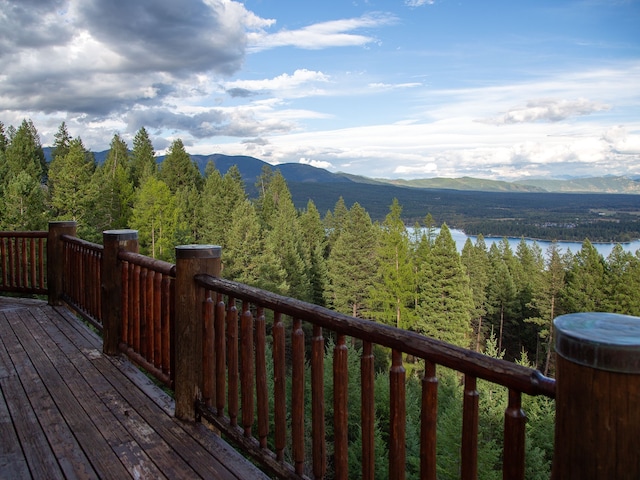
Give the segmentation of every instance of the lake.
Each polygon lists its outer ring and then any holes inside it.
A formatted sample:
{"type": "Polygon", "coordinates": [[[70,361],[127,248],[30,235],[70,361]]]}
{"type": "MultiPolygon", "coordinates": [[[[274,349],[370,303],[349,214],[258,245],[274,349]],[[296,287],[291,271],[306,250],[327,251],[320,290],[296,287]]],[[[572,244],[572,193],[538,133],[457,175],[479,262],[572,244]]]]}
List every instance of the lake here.
{"type": "MultiPolygon", "coordinates": [[[[451,233],[452,237],[456,243],[458,251],[461,251],[468,237],[475,244],[478,236],[468,236],[462,230],[451,229],[451,233]]],[[[582,246],[582,242],[574,242],[558,241],[557,243],[562,253],[566,252],[568,248],[574,254],[580,250],[582,246]]],[[[597,251],[606,259],[611,252],[616,243],[592,243],[597,251]]],[[[624,250],[635,254],[640,248],[640,240],[636,240],[631,242],[620,243],[624,250]]],[[[525,239],[528,245],[533,245],[535,243],[541,248],[543,253],[546,253],[547,248],[553,242],[545,240],[537,240],[525,239]]],[[[493,243],[497,243],[501,241],[503,237],[485,237],[484,239],[488,250],[493,243]]],[[[507,238],[514,254],[521,239],[516,237],[507,238]]],[[[439,233],[439,228],[434,230],[439,233]]]]}

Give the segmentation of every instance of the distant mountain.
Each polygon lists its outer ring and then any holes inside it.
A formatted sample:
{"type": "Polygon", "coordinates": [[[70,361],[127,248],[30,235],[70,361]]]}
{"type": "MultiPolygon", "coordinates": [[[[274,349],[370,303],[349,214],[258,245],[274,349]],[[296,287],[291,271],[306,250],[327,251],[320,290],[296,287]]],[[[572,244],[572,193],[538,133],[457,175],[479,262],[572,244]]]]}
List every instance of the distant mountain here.
{"type": "Polygon", "coordinates": [[[463,177],[459,178],[436,178],[408,180],[401,179],[385,180],[380,181],[395,185],[399,185],[417,188],[444,189],[464,190],[494,192],[541,192],[546,190],[539,187],[502,181],[491,180],[468,177],[463,177]]]}
{"type": "Polygon", "coordinates": [[[640,180],[622,176],[608,176],[604,177],[598,177],[573,179],[563,180],[539,179],[519,180],[514,183],[525,186],[537,187],[547,192],[570,193],[617,193],[640,194],[640,180]]]}
{"type": "MultiPolygon", "coordinates": [[[[209,161],[213,162],[216,168],[224,175],[230,167],[236,165],[240,172],[246,185],[251,187],[255,184],[262,172],[264,166],[269,165],[272,170],[279,170],[287,182],[340,183],[348,183],[352,181],[342,174],[335,174],[323,169],[317,168],[309,165],[296,163],[288,163],[277,165],[270,165],[263,161],[250,156],[231,156],[220,154],[206,155],[190,155],[203,173],[209,161]]],[[[159,162],[163,161],[164,157],[159,157],[159,162]]]]}
{"type": "MultiPolygon", "coordinates": [[[[434,178],[409,180],[399,179],[377,179],[344,173],[333,173],[323,169],[300,163],[285,163],[269,166],[274,170],[279,170],[289,183],[341,184],[346,185],[357,183],[375,186],[391,186],[408,188],[465,191],[517,193],[598,193],[621,194],[640,194],[640,177],[632,178],[621,176],[613,176],[559,180],[555,179],[527,179],[510,182],[467,177],[453,178],[434,178]]],[[[267,162],[251,156],[231,156],[220,154],[190,155],[203,173],[210,160],[223,175],[232,166],[236,164],[249,191],[253,188],[267,162]]],[[[108,151],[94,152],[97,163],[103,163],[108,155],[108,151]]],[[[49,162],[51,158],[51,147],[44,147],[45,155],[49,162]]],[[[164,156],[160,156],[156,159],[160,165],[164,159],[164,156]]]]}

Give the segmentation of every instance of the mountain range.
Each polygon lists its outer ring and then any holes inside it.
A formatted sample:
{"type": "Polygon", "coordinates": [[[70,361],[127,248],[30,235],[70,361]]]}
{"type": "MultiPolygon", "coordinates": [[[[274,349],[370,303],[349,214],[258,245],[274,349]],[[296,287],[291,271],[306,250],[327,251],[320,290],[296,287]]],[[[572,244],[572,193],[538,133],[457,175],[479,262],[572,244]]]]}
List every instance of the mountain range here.
{"type": "MultiPolygon", "coordinates": [[[[407,225],[423,222],[427,214],[431,214],[436,224],[447,223],[450,227],[459,228],[472,235],[481,233],[486,236],[508,236],[567,240],[624,241],[640,238],[640,178],[608,177],[559,180],[533,180],[513,182],[497,181],[465,177],[454,179],[437,178],[416,180],[401,180],[377,179],[332,172],[304,164],[287,163],[269,167],[280,172],[286,180],[296,209],[305,209],[311,200],[322,216],[333,209],[341,197],[348,209],[358,202],[374,221],[383,221],[395,198],[402,207],[402,217],[407,225]]],[[[267,163],[254,157],[214,154],[190,156],[203,173],[209,161],[223,174],[236,164],[244,181],[249,198],[256,198],[259,194],[256,184],[267,163]]],[[[97,162],[104,163],[109,151],[93,153],[97,162]]],[[[45,155],[50,158],[51,148],[45,148],[45,155]]],[[[160,164],[165,157],[159,156],[157,160],[160,164]]]]}
{"type": "MultiPolygon", "coordinates": [[[[582,178],[550,179],[541,178],[516,180],[512,182],[468,177],[451,178],[395,179],[370,178],[341,172],[335,173],[306,164],[288,163],[273,165],[251,156],[232,156],[221,154],[212,154],[208,155],[189,155],[203,173],[209,161],[213,162],[217,169],[223,174],[233,165],[237,165],[246,185],[250,188],[257,180],[265,165],[270,165],[273,170],[279,170],[288,182],[317,183],[357,183],[373,185],[386,185],[424,189],[439,189],[490,192],[570,193],[640,194],[640,177],[612,176],[582,178]]],[[[110,151],[94,152],[94,157],[99,164],[103,163],[110,151]]],[[[49,162],[51,158],[51,147],[45,147],[45,155],[49,162]]],[[[160,165],[164,159],[164,156],[158,156],[157,160],[160,165]]]]}

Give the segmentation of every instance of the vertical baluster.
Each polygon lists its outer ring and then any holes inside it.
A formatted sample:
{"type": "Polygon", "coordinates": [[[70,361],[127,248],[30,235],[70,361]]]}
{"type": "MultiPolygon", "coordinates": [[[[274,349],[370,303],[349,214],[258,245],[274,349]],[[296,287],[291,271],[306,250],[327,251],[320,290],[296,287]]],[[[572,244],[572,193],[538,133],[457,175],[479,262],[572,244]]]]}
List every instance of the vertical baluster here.
{"type": "Polygon", "coordinates": [[[129,316],[130,312],[129,305],[129,262],[123,262],[121,266],[121,288],[122,308],[121,329],[122,327],[121,336],[121,341],[128,346],[130,343],[130,335],[129,316]]]}
{"type": "Polygon", "coordinates": [[[520,392],[509,389],[509,403],[505,413],[504,434],[503,479],[523,480],[525,476],[525,432],[526,416],[521,407],[521,396],[520,392]]]}
{"type": "Polygon", "coordinates": [[[238,406],[238,317],[235,299],[230,297],[229,300],[227,316],[227,351],[228,373],[228,413],[231,426],[237,426],[238,406]]]}
{"type": "Polygon", "coordinates": [[[144,311],[146,331],[146,360],[155,365],[154,351],[155,351],[154,343],[155,339],[155,334],[153,313],[154,297],[154,288],[153,290],[155,271],[146,268],[147,272],[145,286],[145,304],[144,311]]]}
{"type": "Polygon", "coordinates": [[[97,277],[99,280],[99,284],[96,291],[97,297],[97,311],[102,314],[102,296],[101,292],[102,272],[102,258],[103,252],[98,252],[96,263],[96,267],[97,277]]]}
{"type": "Polygon", "coordinates": [[[204,293],[204,300],[202,305],[203,325],[203,390],[202,394],[205,405],[211,407],[215,402],[214,396],[215,390],[214,375],[215,377],[214,360],[214,303],[211,297],[211,292],[207,289],[204,293]]]}
{"type": "Polygon", "coordinates": [[[216,362],[216,406],[218,416],[223,416],[224,412],[226,397],[226,352],[225,329],[225,310],[226,306],[224,302],[222,294],[217,294],[217,298],[215,314],[215,340],[216,362]]]}
{"type": "Polygon", "coordinates": [[[313,470],[315,479],[322,479],[326,473],[325,417],[324,396],[324,340],[321,327],[315,324],[313,328],[311,365],[312,385],[311,401],[312,403],[312,432],[313,470]]]}
{"type": "Polygon", "coordinates": [[[304,472],[305,450],[304,425],[304,383],[305,369],[304,332],[302,328],[302,323],[300,319],[294,319],[293,323],[292,340],[292,410],[291,414],[293,459],[295,472],[301,476],[304,472]]]}
{"type": "Polygon", "coordinates": [[[461,449],[461,476],[462,480],[473,480],[477,479],[477,453],[478,431],[478,408],[479,394],[476,388],[477,378],[466,373],[465,377],[463,407],[463,419],[461,449]]]}
{"type": "Polygon", "coordinates": [[[84,311],[89,313],[89,298],[88,298],[90,289],[91,290],[90,286],[93,284],[92,280],[89,276],[88,265],[88,259],[87,250],[85,247],[81,247],[80,254],[82,265],[83,276],[84,282],[83,281],[84,288],[81,289],[81,295],[84,311]]]}
{"type": "Polygon", "coordinates": [[[138,334],[136,328],[135,315],[136,307],[136,293],[135,289],[136,281],[136,264],[131,263],[129,267],[129,325],[130,333],[129,337],[130,341],[129,346],[131,348],[135,348],[136,338],[138,334]]]}
{"type": "Polygon", "coordinates": [[[148,337],[147,314],[148,307],[147,302],[148,302],[146,284],[147,286],[147,281],[148,269],[145,267],[139,267],[139,296],[140,300],[138,317],[139,315],[139,326],[140,344],[138,352],[146,359],[148,358],[147,345],[148,347],[148,337]]]}
{"type": "Polygon", "coordinates": [[[8,267],[9,273],[8,277],[9,282],[9,286],[15,286],[14,263],[15,263],[14,254],[14,238],[7,238],[8,262],[8,267]]]}
{"type": "Polygon", "coordinates": [[[428,480],[436,480],[436,440],[437,418],[437,400],[438,380],[436,376],[436,364],[425,359],[425,372],[422,381],[421,429],[421,445],[420,449],[421,467],[421,478],[428,480]]]}
{"type": "Polygon", "coordinates": [[[363,344],[363,349],[361,361],[361,411],[362,433],[362,476],[363,480],[373,480],[375,473],[375,435],[374,431],[375,419],[374,390],[374,362],[373,347],[370,342],[365,341],[363,344]]]}
{"type": "Polygon", "coordinates": [[[333,383],[334,397],[333,401],[334,415],[334,455],[335,477],[338,479],[348,479],[348,473],[348,374],[348,352],[345,335],[339,333],[337,337],[337,342],[334,349],[333,368],[333,383]]]}
{"type": "Polygon", "coordinates": [[[243,301],[242,305],[241,328],[241,388],[242,410],[242,422],[245,436],[250,437],[252,433],[252,427],[254,416],[254,365],[253,316],[248,302],[243,301]]]}
{"type": "Polygon", "coordinates": [[[272,331],[273,337],[274,388],[274,413],[275,453],[278,461],[284,461],[284,451],[286,444],[286,403],[285,368],[285,330],[281,312],[274,312],[274,322],[272,331]]]}
{"type": "Polygon", "coordinates": [[[2,286],[8,286],[7,258],[6,257],[6,243],[7,239],[4,237],[0,237],[0,269],[2,272],[2,286]]]}
{"type": "Polygon", "coordinates": [[[269,412],[266,365],[266,331],[265,316],[263,307],[258,307],[255,325],[255,360],[256,382],[257,411],[258,419],[258,437],[260,448],[267,448],[267,437],[269,433],[269,412]]]}
{"type": "Polygon", "coordinates": [[[171,277],[168,277],[169,294],[167,299],[168,309],[168,315],[167,320],[169,324],[168,334],[167,349],[166,351],[169,359],[169,366],[170,364],[169,373],[171,383],[175,384],[175,373],[176,369],[175,364],[175,355],[172,353],[171,346],[175,345],[175,333],[174,329],[175,317],[175,278],[171,277]]]}
{"type": "Polygon", "coordinates": [[[74,283],[73,296],[73,301],[81,306],[79,307],[82,308],[81,298],[82,290],[85,284],[85,280],[83,275],[82,264],[82,260],[80,252],[80,248],[78,245],[74,245],[73,248],[74,267],[73,278],[74,283]]]}
{"type": "Polygon", "coordinates": [[[173,375],[173,367],[171,363],[172,359],[171,350],[171,337],[173,328],[171,322],[171,301],[172,297],[171,284],[171,277],[163,275],[161,287],[162,291],[161,298],[162,305],[161,306],[162,351],[162,371],[166,374],[173,375]]]}
{"type": "Polygon", "coordinates": [[[74,291],[73,298],[74,302],[80,305],[80,308],[82,308],[82,304],[81,299],[82,291],[85,284],[85,279],[83,274],[82,263],[82,259],[80,251],[80,247],[78,245],[74,245],[73,249],[74,265],[75,265],[74,272],[74,291]]]}
{"type": "Polygon", "coordinates": [[[41,237],[38,242],[38,257],[39,279],[39,288],[46,289],[45,280],[45,269],[46,271],[45,262],[45,256],[44,249],[45,239],[41,237]]]}
{"type": "Polygon", "coordinates": [[[405,447],[406,425],[406,401],[405,380],[406,374],[402,359],[402,352],[397,350],[392,350],[392,364],[390,370],[390,439],[389,462],[389,476],[391,479],[400,480],[405,478],[405,447]]]}
{"type": "Polygon", "coordinates": [[[31,238],[28,243],[29,243],[29,248],[30,252],[29,259],[31,277],[30,280],[30,286],[33,290],[38,287],[37,282],[37,267],[36,246],[37,238],[31,238]]]}
{"type": "Polygon", "coordinates": [[[24,236],[21,240],[21,263],[20,261],[21,269],[20,267],[21,272],[20,275],[21,279],[20,283],[21,287],[25,288],[27,287],[29,275],[28,274],[28,264],[26,239],[24,236]]]}
{"type": "Polygon", "coordinates": [[[163,275],[159,272],[155,272],[153,279],[153,313],[152,317],[154,326],[154,366],[159,369],[164,371],[163,369],[164,361],[162,348],[163,334],[161,318],[162,318],[162,279],[163,275]]]}
{"type": "Polygon", "coordinates": [[[94,278],[94,287],[92,290],[92,307],[95,314],[95,318],[99,320],[102,324],[104,320],[102,317],[101,311],[98,307],[99,303],[99,299],[101,287],[101,278],[99,274],[99,255],[97,251],[93,250],[91,251],[92,269],[91,267],[92,274],[92,278],[94,278]]]}
{"type": "Polygon", "coordinates": [[[141,349],[141,321],[140,316],[141,302],[140,279],[141,269],[139,265],[134,265],[132,280],[133,280],[132,299],[132,309],[133,341],[133,347],[135,352],[140,353],[141,349]]]}

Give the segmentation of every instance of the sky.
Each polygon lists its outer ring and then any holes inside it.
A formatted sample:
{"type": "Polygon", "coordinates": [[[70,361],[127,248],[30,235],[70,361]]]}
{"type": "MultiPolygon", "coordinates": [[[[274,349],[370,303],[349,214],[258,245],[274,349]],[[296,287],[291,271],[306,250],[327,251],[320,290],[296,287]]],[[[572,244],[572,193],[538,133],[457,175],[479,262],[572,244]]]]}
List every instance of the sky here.
{"type": "Polygon", "coordinates": [[[105,151],[116,133],[129,143],[142,126],[148,131],[158,154],[163,154],[175,139],[181,139],[190,154],[250,155],[270,163],[304,163],[332,171],[378,178],[472,177],[503,180],[619,175],[640,176],[640,0],[539,0],[533,1],[467,0],[314,0],[0,0],[0,122],[17,127],[26,118],[33,120],[44,146],[51,145],[61,122],[92,151],[105,151]]]}

